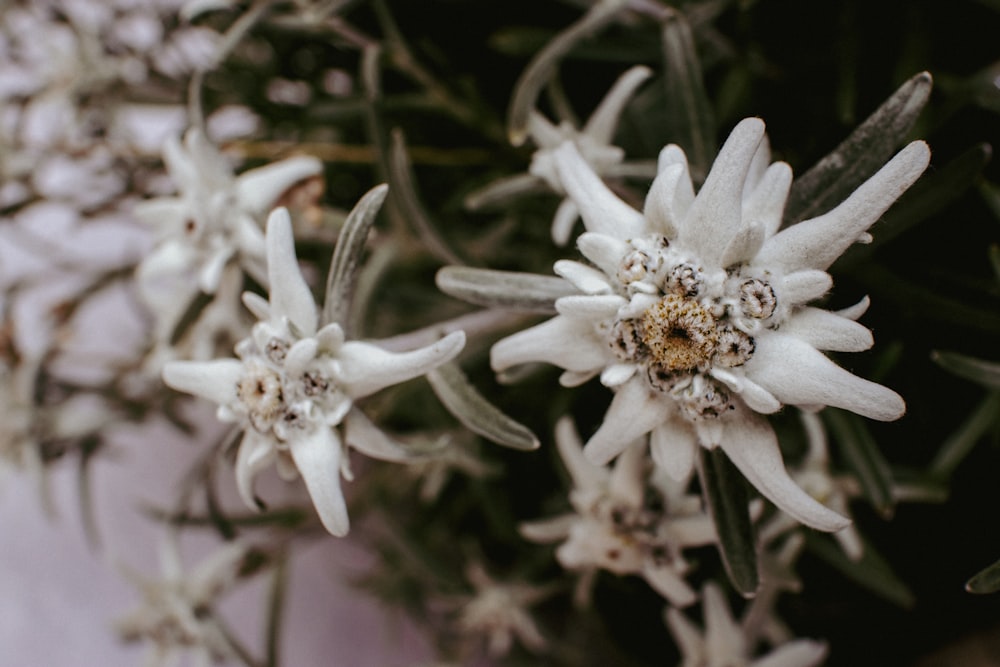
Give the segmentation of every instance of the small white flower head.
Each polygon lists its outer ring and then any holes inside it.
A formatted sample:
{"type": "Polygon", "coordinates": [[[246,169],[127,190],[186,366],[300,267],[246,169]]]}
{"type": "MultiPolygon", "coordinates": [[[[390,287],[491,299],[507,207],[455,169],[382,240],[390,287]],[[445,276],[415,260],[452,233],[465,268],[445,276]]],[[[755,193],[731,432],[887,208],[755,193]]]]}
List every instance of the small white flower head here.
{"type": "Polygon", "coordinates": [[[148,578],[125,567],[124,573],[142,593],[142,605],[117,621],[118,632],[125,641],[147,640],[153,644],[149,664],[170,664],[184,653],[190,654],[198,664],[208,664],[236,658],[236,654],[213,612],[220,598],[235,586],[247,555],[247,546],[237,542],[228,544],[214,553],[189,572],[182,571],[179,551],[175,540],[169,538],[160,546],[161,574],[160,578],[148,578]]]}
{"type": "MultiPolygon", "coordinates": [[[[377,429],[353,403],[388,386],[417,377],[455,357],[464,345],[464,334],[457,331],[429,346],[405,353],[391,353],[371,343],[346,340],[341,324],[333,322],[320,326],[318,308],[297,263],[290,219],[286,210],[277,208],[269,217],[266,236],[269,300],[248,292],[243,301],[258,319],[250,336],[235,346],[238,359],[223,359],[205,362],[177,361],[166,363],[162,377],[170,387],[217,402],[219,419],[240,424],[246,429],[236,460],[237,486],[245,502],[253,508],[259,505],[252,491],[255,474],[274,462],[286,479],[301,475],[325,528],[338,537],[348,533],[349,523],[339,475],[351,476],[344,450],[348,444],[373,457],[388,460],[405,460],[406,453],[377,429]],[[337,429],[342,423],[345,431],[342,438],[337,429]]],[[[379,189],[377,207],[385,196],[385,188],[379,189]]]]}
{"type": "Polygon", "coordinates": [[[462,604],[458,614],[457,627],[462,634],[471,639],[478,640],[485,639],[489,657],[502,658],[512,650],[515,639],[525,648],[534,653],[543,653],[548,644],[532,617],[529,608],[549,596],[552,590],[521,583],[502,583],[493,580],[479,563],[475,563],[467,568],[466,576],[475,589],[475,593],[462,604]]]}
{"type": "Polygon", "coordinates": [[[569,242],[573,227],[580,215],[576,203],[566,195],[556,163],[555,152],[564,143],[571,142],[596,174],[603,177],[642,176],[649,178],[655,175],[650,168],[647,173],[644,164],[625,164],[625,151],[612,143],[619,119],[627,103],[634,93],[653,74],[646,66],[636,66],[625,72],[615,83],[582,128],[576,128],[567,120],[555,125],[537,111],[533,111],[528,120],[528,133],[538,149],[532,155],[528,178],[521,176],[496,182],[469,196],[467,202],[472,209],[496,198],[508,196],[537,185],[540,179],[554,192],[564,197],[554,217],[551,233],[553,241],[562,247],[569,242]]]}
{"type": "Polygon", "coordinates": [[[904,414],[904,402],[895,392],[843,370],[820,351],[860,351],[872,346],[871,332],[851,318],[806,305],[828,291],[833,281],[825,270],[919,177],[930,159],[924,142],[911,143],[834,210],[779,231],[792,173],[787,163],[771,163],[762,121],[751,117],[738,124],[721,150],[701,190],[695,195],[683,150],[671,144],[659,154],[659,171],[641,213],[614,196],[570,142],[556,150],[555,161],[563,186],[578,207],[588,230],[578,238],[579,249],[592,265],[569,261],[556,262],[555,271],[582,292],[556,300],[556,318],[497,342],[490,355],[494,370],[500,371],[525,362],[544,361],[567,369],[560,381],[569,387],[596,376],[616,393],[603,424],[586,445],[586,456],[599,465],[613,458],[636,438],[650,432],[653,459],[677,480],[690,474],[696,446],[720,447],[762,494],[806,525],[832,532],[850,523],[806,494],[786,474],[773,428],[759,415],[776,412],[785,404],[809,407],[836,406],[878,420],[893,420],[904,414]]]}
{"type": "MultiPolygon", "coordinates": [[[[562,418],[556,426],[556,444],[573,482],[570,500],[575,512],[546,520],[522,524],[520,533],[528,539],[539,542],[563,541],[556,552],[557,559],[566,569],[584,573],[584,583],[591,580],[589,574],[599,569],[622,575],[639,575],[675,606],[685,606],[694,602],[697,596],[683,579],[688,568],[680,553],[685,548],[714,544],[717,538],[712,521],[701,509],[699,499],[681,495],[660,487],[658,482],[666,481],[650,477],[646,468],[645,450],[636,444],[627,448],[612,470],[593,464],[584,457],[580,439],[569,418],[562,418]]],[[[582,599],[589,597],[586,591],[577,591],[582,599]]]]}
{"type": "Polygon", "coordinates": [[[705,585],[702,595],[703,605],[704,629],[697,628],[681,611],[669,607],[665,613],[666,622],[682,653],[681,667],[815,667],[823,662],[827,652],[826,643],[805,639],[794,640],[778,647],[764,656],[753,658],[754,648],[748,640],[740,624],[735,621],[722,591],[716,584],[710,582],[705,585]]]}

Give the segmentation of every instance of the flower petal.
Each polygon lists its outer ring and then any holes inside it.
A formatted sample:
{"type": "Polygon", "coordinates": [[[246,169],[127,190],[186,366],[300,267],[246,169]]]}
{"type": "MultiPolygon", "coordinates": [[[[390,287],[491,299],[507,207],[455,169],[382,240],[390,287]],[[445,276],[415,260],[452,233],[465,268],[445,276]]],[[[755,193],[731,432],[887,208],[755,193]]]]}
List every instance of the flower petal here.
{"type": "Polygon", "coordinates": [[[563,199],[557,209],[553,219],[551,230],[551,238],[556,245],[561,247],[567,245],[576,222],[580,217],[579,211],[576,205],[572,199],[567,197],[563,199]]]}
{"type": "Polygon", "coordinates": [[[596,465],[603,465],[619,454],[633,441],[645,435],[668,419],[670,412],[670,402],[667,397],[650,389],[644,379],[633,378],[618,389],[600,427],[585,445],[584,453],[590,461],[596,465]]]}
{"type": "Polygon", "coordinates": [[[744,408],[738,407],[736,411],[728,413],[723,420],[723,433],[719,444],[733,463],[758,491],[778,507],[804,524],[823,531],[834,532],[850,525],[850,520],[827,508],[805,492],[792,480],[785,468],[775,434],[768,421],[744,408]]]}
{"type": "MultiPolygon", "coordinates": [[[[670,239],[676,238],[680,226],[694,199],[694,194],[686,161],[678,164],[670,164],[664,167],[655,178],[647,194],[644,205],[644,213],[649,227],[670,239]]],[[[678,150],[682,159],[685,155],[678,150]]]]}
{"type": "Polygon", "coordinates": [[[344,440],[348,446],[353,448],[374,459],[393,462],[412,462],[415,458],[402,445],[391,438],[379,428],[362,412],[356,408],[352,408],[347,414],[343,421],[344,425],[344,440]]]}
{"type": "Polygon", "coordinates": [[[696,449],[698,445],[695,433],[688,423],[677,415],[672,414],[662,423],[653,429],[650,436],[650,453],[655,465],[666,472],[672,480],[681,481],[689,479],[693,471],[696,449]]]}
{"type": "Polygon", "coordinates": [[[583,134],[587,135],[600,144],[610,144],[623,109],[638,87],[642,85],[652,74],[652,70],[642,65],[638,65],[631,68],[620,76],[592,114],[583,129],[583,134]]]}
{"type": "Polygon", "coordinates": [[[578,519],[577,515],[571,513],[536,521],[524,522],[518,525],[518,531],[522,537],[533,542],[547,544],[561,541],[567,538],[573,525],[578,519]]]}
{"type": "Polygon", "coordinates": [[[555,301],[555,308],[559,314],[571,319],[590,321],[613,318],[621,308],[629,302],[625,298],[615,294],[605,294],[603,295],[575,295],[562,297],[555,301]]]}
{"type": "Polygon", "coordinates": [[[618,501],[634,508],[642,507],[645,488],[644,480],[645,446],[644,439],[633,443],[625,449],[617,459],[610,475],[608,487],[609,494],[618,501]]]}
{"type": "Polygon", "coordinates": [[[917,180],[929,163],[930,151],[923,141],[915,141],[906,147],[835,209],[818,217],[798,223],[776,234],[764,246],[754,262],[764,266],[779,267],[787,271],[809,268],[825,270],[888,209],[894,201],[917,180]]]}
{"type": "Polygon", "coordinates": [[[268,219],[266,236],[270,310],[273,317],[278,318],[285,317],[307,336],[314,335],[317,327],[317,309],[312,293],[300,271],[295,252],[294,239],[289,215],[286,209],[278,208],[271,213],[268,219]]]}
{"type": "Polygon", "coordinates": [[[905,405],[901,397],[890,389],[858,377],[843,369],[807,343],[793,336],[774,333],[759,337],[754,355],[744,366],[747,376],[770,392],[783,403],[795,405],[827,405],[842,408],[870,418],[885,421],[897,420],[905,411],[905,405]]]}
{"type": "Polygon", "coordinates": [[[760,223],[764,228],[768,238],[774,235],[780,227],[784,210],[792,180],[792,169],[787,163],[777,162],[770,165],[743,205],[743,220],[760,223]]]}
{"type": "Polygon", "coordinates": [[[753,661],[749,667],[816,667],[823,663],[828,652],[828,646],[823,642],[807,639],[797,639],[780,646],[764,656],[753,661]]]}
{"type": "Polygon", "coordinates": [[[389,352],[373,344],[357,341],[348,341],[341,346],[337,358],[339,369],[337,380],[343,387],[346,394],[355,399],[370,395],[386,387],[403,382],[422,375],[457,356],[466,343],[464,331],[454,331],[431,345],[401,353],[389,352]]]}
{"type": "Polygon", "coordinates": [[[163,380],[171,388],[209,400],[221,405],[226,405],[237,401],[237,386],[243,375],[244,369],[242,362],[235,359],[220,359],[209,361],[170,361],[163,367],[163,380]]]}
{"type": "Polygon", "coordinates": [[[611,287],[604,273],[584,264],[569,260],[557,260],[554,265],[554,273],[568,281],[585,294],[605,294],[611,292],[611,287]]]}
{"type": "Polygon", "coordinates": [[[794,335],[808,343],[813,347],[819,350],[846,352],[855,352],[870,349],[874,343],[873,337],[869,329],[853,320],[823,309],[808,307],[804,307],[797,310],[782,327],[782,333],[794,335]]]}
{"type": "Polygon", "coordinates": [[[787,307],[807,303],[824,295],[833,285],[832,277],[827,272],[816,270],[803,270],[786,275],[780,282],[778,286],[778,300],[787,307]]]}
{"type": "Polygon", "coordinates": [[[315,157],[307,156],[297,156],[246,171],[237,177],[235,187],[240,207],[256,216],[262,216],[271,209],[282,195],[297,183],[322,172],[322,162],[315,157]]]}
{"type": "Polygon", "coordinates": [[[625,239],[642,234],[646,227],[645,220],[641,214],[616,196],[595,173],[571,142],[567,142],[554,151],[555,164],[563,186],[567,193],[576,203],[587,230],[625,239]]]}
{"type": "Polygon", "coordinates": [[[490,352],[490,359],[493,370],[499,372],[520,364],[539,361],[555,365],[563,369],[580,372],[595,372],[605,366],[609,359],[610,348],[598,339],[589,323],[562,316],[557,317],[504,338],[493,345],[490,352]],[[566,341],[573,341],[573,345],[567,345],[566,341]]]}
{"type": "Polygon", "coordinates": [[[696,601],[697,597],[696,593],[671,566],[657,566],[648,560],[644,562],[642,574],[651,587],[666,598],[675,608],[682,608],[688,606],[696,601]]]}
{"type": "Polygon", "coordinates": [[[340,477],[341,458],[343,453],[341,443],[333,428],[319,427],[303,433],[289,443],[290,453],[305,483],[311,499],[325,528],[334,536],[341,537],[349,532],[349,519],[345,500],[341,490],[340,477]]]}
{"type": "Polygon", "coordinates": [[[577,246],[581,253],[609,276],[616,276],[620,262],[629,250],[629,246],[623,241],[613,236],[601,233],[585,232],[578,237],[577,246]]]}
{"type": "Polygon", "coordinates": [[[238,492],[242,500],[249,508],[259,510],[264,506],[256,496],[253,489],[255,476],[275,460],[277,454],[272,437],[260,433],[252,427],[248,427],[239,446],[234,470],[238,492]]]}
{"type": "Polygon", "coordinates": [[[557,448],[561,458],[573,482],[574,489],[587,491],[601,488],[607,480],[609,475],[607,470],[590,462],[583,454],[583,445],[572,419],[568,417],[563,417],[558,420],[555,429],[555,439],[557,448]]]}
{"type": "Polygon", "coordinates": [[[756,117],[743,120],[734,128],[713,164],[705,182],[691,206],[679,230],[679,240],[682,246],[696,253],[703,262],[710,266],[719,266],[723,251],[742,226],[742,200],[745,181],[754,155],[764,136],[764,123],[756,117]]]}

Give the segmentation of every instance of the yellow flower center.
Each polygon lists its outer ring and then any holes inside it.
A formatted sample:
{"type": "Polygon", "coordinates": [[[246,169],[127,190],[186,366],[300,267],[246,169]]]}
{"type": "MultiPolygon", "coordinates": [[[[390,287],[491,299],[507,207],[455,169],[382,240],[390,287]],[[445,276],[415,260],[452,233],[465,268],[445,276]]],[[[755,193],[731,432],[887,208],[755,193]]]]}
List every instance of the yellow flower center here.
{"type": "Polygon", "coordinates": [[[675,371],[698,368],[710,362],[718,342],[718,329],[716,320],[709,311],[695,301],[669,293],[643,313],[640,327],[641,337],[653,363],[666,370],[675,371]]]}

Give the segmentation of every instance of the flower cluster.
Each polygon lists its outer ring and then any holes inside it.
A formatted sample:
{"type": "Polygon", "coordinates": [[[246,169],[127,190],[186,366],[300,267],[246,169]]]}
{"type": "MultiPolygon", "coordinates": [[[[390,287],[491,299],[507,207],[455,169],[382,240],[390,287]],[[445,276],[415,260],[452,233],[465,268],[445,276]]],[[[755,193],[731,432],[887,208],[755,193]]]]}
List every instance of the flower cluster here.
{"type": "Polygon", "coordinates": [[[605,463],[648,432],[653,459],[677,480],[690,475],[696,447],[721,448],[762,494],[805,524],[830,532],[844,528],[849,522],[805,494],[787,475],[773,430],[761,414],[774,413],[787,404],[810,408],[837,406],[875,419],[890,420],[903,415],[904,403],[897,393],[841,369],[820,351],[860,351],[872,345],[870,332],[852,319],[853,312],[838,314],[807,305],[827,292],[833,282],[826,270],[848,246],[862,238],[866,231],[926,167],[930,154],[924,142],[913,142],[834,210],[781,230],[782,213],[791,181],[791,169],[782,162],[771,163],[762,121],[750,118],[737,125],[721,150],[703,186],[695,195],[683,150],[671,144],[660,153],[657,175],[640,213],[609,191],[572,144],[563,144],[554,157],[564,188],[577,204],[587,229],[577,245],[589,262],[557,261],[554,270],[581,292],[556,300],[556,318],[501,340],[492,348],[491,361],[496,371],[536,360],[566,368],[560,382],[571,387],[597,375],[616,393],[602,425],[586,444],[585,453],[594,463],[605,463]]]}

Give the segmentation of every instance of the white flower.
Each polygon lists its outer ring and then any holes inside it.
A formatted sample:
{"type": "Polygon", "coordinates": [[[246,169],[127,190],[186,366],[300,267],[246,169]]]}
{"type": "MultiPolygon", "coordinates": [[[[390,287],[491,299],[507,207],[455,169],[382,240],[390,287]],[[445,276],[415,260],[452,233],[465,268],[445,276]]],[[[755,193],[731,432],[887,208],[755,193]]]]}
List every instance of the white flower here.
{"type": "MultiPolygon", "coordinates": [[[[615,83],[580,130],[565,120],[556,125],[534,110],[529,117],[528,133],[538,148],[533,154],[528,174],[502,179],[468,196],[466,205],[474,209],[536,187],[540,180],[559,195],[567,195],[555,164],[555,152],[563,143],[572,142],[596,174],[603,177],[640,176],[649,178],[655,175],[645,163],[625,163],[625,150],[611,143],[621,114],[627,102],[639,86],[653,74],[646,66],[636,66],[625,72],[615,83]]],[[[568,197],[563,199],[554,216],[551,233],[553,241],[560,246],[568,244],[574,226],[580,215],[575,201],[568,197]]]]}
{"type": "Polygon", "coordinates": [[[247,171],[235,178],[226,159],[196,128],[185,134],[183,143],[172,137],[164,146],[164,162],[179,191],[177,196],[156,198],[136,205],[134,215],[154,229],[158,237],[156,246],[138,267],[137,280],[140,294],[157,317],[157,340],[169,339],[178,320],[198,293],[215,294],[227,264],[235,258],[247,272],[260,282],[267,281],[263,268],[264,240],[260,222],[283,194],[296,184],[321,172],[322,163],[313,157],[299,156],[247,171]]]}
{"type": "Polygon", "coordinates": [[[126,568],[124,573],[142,593],[144,604],[117,621],[118,633],[127,641],[148,640],[154,642],[153,650],[146,664],[174,664],[180,653],[189,652],[195,660],[192,664],[207,665],[236,657],[231,644],[222,630],[213,612],[213,608],[219,598],[234,586],[247,553],[246,546],[236,542],[228,544],[214,553],[187,574],[183,572],[175,540],[168,540],[160,547],[161,578],[148,578],[126,568]]]}
{"type": "Polygon", "coordinates": [[[679,610],[672,608],[666,610],[666,621],[682,653],[681,667],[814,667],[822,662],[828,650],[824,643],[806,639],[795,640],[782,645],[764,656],[753,659],[753,650],[739,624],[734,621],[727,602],[718,586],[710,582],[705,585],[702,596],[705,627],[704,632],[686,618],[679,610]]]}
{"type": "Polygon", "coordinates": [[[455,357],[464,345],[464,332],[455,332],[428,346],[406,353],[391,353],[371,343],[347,341],[340,323],[321,323],[313,296],[298,267],[289,215],[284,209],[276,209],[269,218],[267,229],[267,266],[270,288],[269,301],[247,292],[243,301],[259,320],[249,337],[235,347],[239,359],[223,359],[205,362],[173,361],[164,366],[163,379],[170,387],[218,402],[220,420],[239,423],[246,428],[236,461],[236,480],[243,500],[252,508],[258,505],[253,492],[253,477],[266,466],[277,462],[279,472],[288,479],[300,473],[325,528],[337,537],[348,533],[349,521],[339,478],[341,473],[351,478],[343,448],[350,445],[375,458],[394,460],[405,458],[405,453],[379,430],[353,405],[355,400],[420,375],[455,357]],[[335,427],[344,423],[343,439],[335,427]]]}
{"type": "Polygon", "coordinates": [[[643,576],[649,584],[675,606],[685,606],[695,601],[696,595],[683,578],[688,568],[680,554],[683,548],[716,543],[717,538],[711,519],[701,511],[700,499],[675,492],[681,487],[675,483],[663,490],[656,483],[672,481],[651,479],[652,494],[647,495],[647,489],[644,450],[636,444],[627,448],[611,471],[604,467],[594,465],[583,456],[582,443],[570,419],[562,418],[556,426],[556,444],[573,483],[570,500],[576,512],[547,520],[522,524],[520,531],[526,538],[540,542],[564,541],[556,552],[557,559],[566,569],[582,571],[586,576],[600,568],[620,575],[633,574],[643,576]],[[652,508],[646,501],[653,496],[662,501],[652,508]]]}
{"type": "Polygon", "coordinates": [[[579,208],[587,230],[578,240],[579,249],[594,265],[559,260],[554,270],[582,292],[556,300],[557,317],[497,342],[490,355],[497,372],[525,362],[544,361],[567,369],[560,382],[571,387],[599,374],[602,383],[617,391],[602,425],[586,445],[585,454],[598,465],[611,459],[637,438],[650,432],[653,459],[678,480],[690,474],[697,446],[720,447],[761,493],[804,524],[834,532],[850,522],[816,502],[788,477],[771,424],[759,414],[775,413],[784,404],[812,407],[832,405],[878,420],[893,420],[904,414],[904,402],[895,392],[846,372],[819,351],[861,351],[873,345],[870,332],[851,318],[805,305],[831,288],[831,277],[824,271],[919,177],[930,159],[924,142],[912,142],[833,211],[778,231],[792,173],[787,163],[771,163],[762,121],[751,118],[738,124],[723,147],[696,197],[683,151],[672,144],[659,154],[659,173],[646,198],[644,214],[625,204],[604,185],[571,143],[563,145],[554,155],[563,187],[579,208]]]}
{"type": "Polygon", "coordinates": [[[547,643],[527,609],[550,595],[551,590],[520,583],[499,583],[493,580],[477,562],[467,569],[466,576],[475,589],[475,594],[462,605],[456,625],[462,633],[474,637],[485,637],[489,656],[496,658],[504,656],[510,652],[515,638],[526,648],[536,654],[546,650],[547,643]]]}

